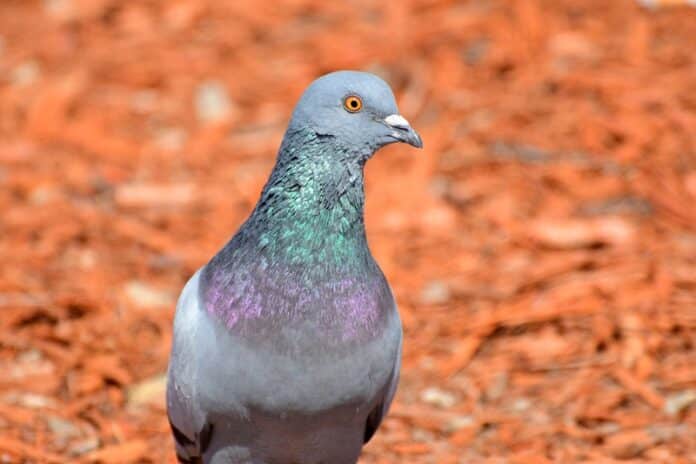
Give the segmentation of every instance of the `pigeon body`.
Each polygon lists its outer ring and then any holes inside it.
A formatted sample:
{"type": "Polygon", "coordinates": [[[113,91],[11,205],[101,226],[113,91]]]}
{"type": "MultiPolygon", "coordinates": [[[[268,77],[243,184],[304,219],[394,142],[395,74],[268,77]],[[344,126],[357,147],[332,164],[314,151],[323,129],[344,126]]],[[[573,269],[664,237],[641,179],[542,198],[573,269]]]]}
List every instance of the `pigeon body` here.
{"type": "Polygon", "coordinates": [[[401,325],[389,284],[368,249],[363,218],[363,166],[376,150],[389,143],[402,142],[421,147],[420,137],[398,113],[392,92],[386,83],[372,74],[344,71],[320,77],[305,92],[296,107],[278,154],[276,164],[253,212],[228,243],[188,281],[177,303],[172,351],[168,374],[167,407],[180,463],[243,464],[355,464],[364,443],[371,438],[389,408],[398,380],[401,351],[401,325]]]}

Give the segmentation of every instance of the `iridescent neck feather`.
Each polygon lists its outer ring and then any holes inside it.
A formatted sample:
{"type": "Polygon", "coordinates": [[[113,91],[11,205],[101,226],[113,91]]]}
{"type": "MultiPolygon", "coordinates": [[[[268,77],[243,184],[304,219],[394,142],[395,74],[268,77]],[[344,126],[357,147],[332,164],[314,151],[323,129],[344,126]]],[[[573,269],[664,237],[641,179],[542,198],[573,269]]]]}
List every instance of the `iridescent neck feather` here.
{"type": "Polygon", "coordinates": [[[309,324],[331,336],[364,338],[360,334],[379,329],[379,323],[393,302],[388,286],[367,245],[363,216],[364,202],[363,165],[372,153],[368,146],[359,154],[341,145],[332,137],[301,130],[287,133],[280,150],[276,164],[253,212],[237,233],[206,267],[203,276],[202,295],[209,312],[225,323],[230,330],[251,336],[271,335],[278,332],[278,326],[289,327],[309,324]]]}

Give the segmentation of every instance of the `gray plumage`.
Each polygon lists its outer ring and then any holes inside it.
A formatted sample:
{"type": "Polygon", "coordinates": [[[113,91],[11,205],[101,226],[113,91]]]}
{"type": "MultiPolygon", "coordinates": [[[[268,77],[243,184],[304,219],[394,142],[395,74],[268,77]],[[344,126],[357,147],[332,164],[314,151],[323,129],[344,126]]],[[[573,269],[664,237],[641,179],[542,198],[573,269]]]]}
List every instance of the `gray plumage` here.
{"type": "Polygon", "coordinates": [[[398,113],[391,89],[381,79],[366,73],[345,71],[329,74],[315,81],[304,93],[294,111],[274,168],[259,202],[247,221],[218,254],[194,275],[185,286],[177,304],[167,390],[167,407],[180,463],[219,464],[356,464],[361,448],[375,432],[392,402],[398,380],[401,354],[401,324],[390,288],[368,249],[363,222],[363,166],[376,150],[389,143],[402,142],[421,147],[420,137],[398,113]]]}

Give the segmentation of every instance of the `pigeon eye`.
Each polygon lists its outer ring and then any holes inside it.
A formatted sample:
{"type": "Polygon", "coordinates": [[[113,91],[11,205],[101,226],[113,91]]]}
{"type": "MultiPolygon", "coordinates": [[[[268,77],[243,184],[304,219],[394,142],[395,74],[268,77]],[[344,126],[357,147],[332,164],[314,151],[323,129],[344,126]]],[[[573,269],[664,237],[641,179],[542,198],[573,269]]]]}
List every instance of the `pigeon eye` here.
{"type": "Polygon", "coordinates": [[[363,104],[361,99],[357,96],[349,96],[344,99],[344,108],[349,112],[354,113],[359,112],[362,108],[363,104]]]}

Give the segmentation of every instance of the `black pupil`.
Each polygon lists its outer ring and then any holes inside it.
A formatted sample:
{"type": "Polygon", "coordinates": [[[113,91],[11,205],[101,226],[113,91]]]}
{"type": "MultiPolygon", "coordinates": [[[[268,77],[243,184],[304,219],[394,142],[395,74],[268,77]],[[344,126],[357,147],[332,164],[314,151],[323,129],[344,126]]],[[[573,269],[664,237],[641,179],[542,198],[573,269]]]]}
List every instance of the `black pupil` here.
{"type": "Polygon", "coordinates": [[[355,109],[356,108],[358,107],[358,103],[356,99],[351,99],[349,104],[350,104],[351,107],[355,109]]]}

